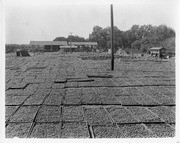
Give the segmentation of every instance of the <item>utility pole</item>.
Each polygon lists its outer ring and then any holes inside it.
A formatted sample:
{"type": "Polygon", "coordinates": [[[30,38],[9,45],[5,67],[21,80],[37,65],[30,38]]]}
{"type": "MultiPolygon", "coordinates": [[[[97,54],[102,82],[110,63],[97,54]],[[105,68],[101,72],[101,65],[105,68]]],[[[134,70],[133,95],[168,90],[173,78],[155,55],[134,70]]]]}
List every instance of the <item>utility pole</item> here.
{"type": "Polygon", "coordinates": [[[122,41],[122,37],[121,39],[121,45],[122,47],[123,57],[124,59],[124,47],[122,41]]]}
{"type": "Polygon", "coordinates": [[[70,33],[70,38],[69,36],[70,40],[70,53],[72,53],[72,49],[71,48],[72,44],[71,41],[71,37],[72,33],[70,33]]]}
{"type": "Polygon", "coordinates": [[[131,47],[132,57],[133,59],[133,51],[134,53],[133,49],[132,44],[131,47]]]}
{"type": "Polygon", "coordinates": [[[113,27],[114,27],[113,20],[113,7],[112,3],[110,7],[111,11],[111,70],[114,70],[114,41],[113,32],[114,34],[113,27]]]}

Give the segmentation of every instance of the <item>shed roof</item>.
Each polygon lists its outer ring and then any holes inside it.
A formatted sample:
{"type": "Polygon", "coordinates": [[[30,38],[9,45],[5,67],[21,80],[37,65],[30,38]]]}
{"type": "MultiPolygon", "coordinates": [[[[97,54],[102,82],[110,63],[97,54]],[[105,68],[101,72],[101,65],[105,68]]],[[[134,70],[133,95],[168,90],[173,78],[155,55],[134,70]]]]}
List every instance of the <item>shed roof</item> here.
{"type": "Polygon", "coordinates": [[[72,45],[98,45],[97,42],[71,42],[72,45]]]}
{"type": "Polygon", "coordinates": [[[157,50],[164,49],[166,48],[160,47],[153,47],[149,49],[152,50],[157,50]]]}
{"type": "Polygon", "coordinates": [[[67,41],[30,41],[30,45],[38,45],[42,46],[47,45],[67,45],[67,41]]]}
{"type": "Polygon", "coordinates": [[[75,46],[60,46],[60,48],[64,49],[77,48],[79,47],[75,46]]]}

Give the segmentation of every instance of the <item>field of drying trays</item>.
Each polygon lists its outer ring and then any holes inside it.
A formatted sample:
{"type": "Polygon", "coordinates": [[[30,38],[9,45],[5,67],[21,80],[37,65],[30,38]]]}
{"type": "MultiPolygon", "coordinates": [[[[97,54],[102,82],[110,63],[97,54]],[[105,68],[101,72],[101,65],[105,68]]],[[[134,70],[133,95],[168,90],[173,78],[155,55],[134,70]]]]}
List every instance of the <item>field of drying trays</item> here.
{"type": "Polygon", "coordinates": [[[20,137],[21,138],[150,138],[175,137],[175,62],[173,59],[157,60],[150,60],[143,58],[132,59],[127,57],[125,58],[120,57],[115,59],[115,70],[111,72],[110,59],[106,56],[102,56],[96,53],[75,53],[64,55],[58,53],[44,53],[28,57],[16,57],[15,54],[6,54],[6,83],[5,100],[6,138],[20,137]]]}

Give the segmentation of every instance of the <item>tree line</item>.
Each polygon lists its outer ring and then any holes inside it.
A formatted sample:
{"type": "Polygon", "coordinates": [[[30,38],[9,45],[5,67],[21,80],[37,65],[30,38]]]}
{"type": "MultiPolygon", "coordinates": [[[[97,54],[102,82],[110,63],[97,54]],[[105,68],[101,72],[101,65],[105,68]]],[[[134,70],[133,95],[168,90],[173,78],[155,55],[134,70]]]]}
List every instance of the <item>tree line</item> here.
{"type": "MultiPolygon", "coordinates": [[[[175,51],[175,30],[165,25],[154,26],[150,25],[133,25],[129,30],[123,31],[121,30],[116,26],[113,27],[114,33],[114,44],[115,50],[116,52],[119,48],[123,49],[128,52],[133,50],[135,52],[142,52],[144,53],[148,51],[152,47],[162,46],[166,48],[168,52],[175,51]]],[[[77,35],[70,35],[67,37],[57,37],[52,41],[66,41],[71,42],[69,41],[76,42],[97,42],[98,44],[98,49],[101,51],[108,51],[109,48],[110,50],[111,40],[111,29],[110,27],[106,27],[104,28],[100,26],[96,25],[97,26],[94,26],[91,33],[90,33],[88,38],[86,39],[77,35]]],[[[27,45],[7,44],[6,47],[6,53],[11,52],[18,48],[18,47],[23,48],[29,48],[29,46],[27,45]]]]}
{"type": "MultiPolygon", "coordinates": [[[[126,50],[126,51],[130,51],[132,50],[136,52],[147,52],[152,47],[162,46],[168,49],[169,50],[174,50],[175,46],[175,30],[165,25],[154,26],[150,25],[141,25],[143,26],[137,25],[133,25],[129,30],[123,31],[122,31],[116,26],[113,27],[114,33],[114,43],[115,51],[116,51],[120,48],[126,50]]],[[[53,40],[55,41],[67,41],[88,42],[97,42],[98,44],[98,49],[102,51],[108,51],[109,48],[110,50],[111,44],[111,28],[109,27],[103,28],[97,25],[98,26],[94,26],[92,31],[89,35],[89,36],[88,40],[82,37],[70,35],[67,38],[63,37],[58,37],[53,40]]]]}
{"type": "MultiPolygon", "coordinates": [[[[114,27],[114,42],[115,50],[117,50],[120,48],[126,50],[126,51],[131,50],[142,52],[147,52],[151,47],[162,46],[169,49],[170,48],[175,48],[175,32],[172,28],[168,27],[165,25],[154,26],[150,25],[143,25],[141,26],[137,25],[133,25],[129,30],[123,31],[122,31],[115,26],[114,27]]],[[[108,50],[110,47],[110,43],[111,29],[110,27],[104,28],[103,28],[99,26],[94,26],[93,31],[89,36],[89,40],[98,42],[99,48],[104,50],[108,50]]]]}

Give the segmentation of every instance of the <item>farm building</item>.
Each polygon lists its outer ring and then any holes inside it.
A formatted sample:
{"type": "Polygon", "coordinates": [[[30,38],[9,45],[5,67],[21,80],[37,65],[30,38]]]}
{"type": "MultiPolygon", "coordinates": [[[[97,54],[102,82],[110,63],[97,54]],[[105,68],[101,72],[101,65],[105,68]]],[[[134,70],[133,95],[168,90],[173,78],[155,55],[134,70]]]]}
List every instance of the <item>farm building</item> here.
{"type": "Polygon", "coordinates": [[[44,50],[47,51],[59,51],[60,50],[60,46],[67,46],[67,44],[68,46],[67,41],[30,41],[30,45],[34,46],[43,47],[44,47],[44,50]]]}
{"type": "Polygon", "coordinates": [[[73,46],[70,45],[69,47],[69,45],[65,46],[60,46],[60,51],[63,52],[74,52],[78,51],[78,47],[76,46],[71,45],[73,46]]]}
{"type": "Polygon", "coordinates": [[[96,50],[98,45],[97,42],[71,42],[70,44],[74,46],[77,46],[78,47],[78,51],[88,51],[86,52],[91,51],[95,51],[96,50]]]}
{"type": "Polygon", "coordinates": [[[166,49],[162,47],[154,47],[150,49],[151,56],[159,57],[160,58],[164,58],[165,57],[165,53],[166,49]]]}
{"type": "Polygon", "coordinates": [[[30,45],[35,46],[44,47],[44,50],[47,51],[59,51],[60,49],[64,49],[64,51],[73,51],[71,52],[80,51],[94,51],[96,50],[98,45],[97,42],[69,42],[69,43],[66,41],[30,41],[30,45]]]}

